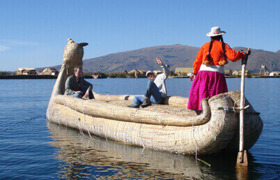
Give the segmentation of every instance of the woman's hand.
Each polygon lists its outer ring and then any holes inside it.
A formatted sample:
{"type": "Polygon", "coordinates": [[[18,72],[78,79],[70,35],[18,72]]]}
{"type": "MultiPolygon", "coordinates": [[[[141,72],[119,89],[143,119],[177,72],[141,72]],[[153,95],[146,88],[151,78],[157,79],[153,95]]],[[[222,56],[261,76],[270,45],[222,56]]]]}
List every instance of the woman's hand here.
{"type": "Polygon", "coordinates": [[[248,55],[252,54],[251,53],[251,50],[252,49],[248,48],[245,53],[248,55]]]}
{"type": "Polygon", "coordinates": [[[195,79],[196,75],[194,74],[193,73],[190,77],[190,81],[193,81],[195,79]]]}

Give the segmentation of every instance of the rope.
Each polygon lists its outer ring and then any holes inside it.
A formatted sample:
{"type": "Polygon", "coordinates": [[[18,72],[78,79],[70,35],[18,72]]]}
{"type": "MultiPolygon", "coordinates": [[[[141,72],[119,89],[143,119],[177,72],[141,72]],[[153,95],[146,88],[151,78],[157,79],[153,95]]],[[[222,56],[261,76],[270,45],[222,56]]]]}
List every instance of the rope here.
{"type": "Polygon", "coordinates": [[[198,153],[197,146],[197,142],[195,138],[194,131],[195,133],[194,122],[192,118],[192,133],[195,144],[196,149],[195,153],[195,157],[197,160],[197,153],[198,155],[197,151],[198,153]]]}
{"type": "MultiPolygon", "coordinates": [[[[81,127],[81,120],[82,119],[78,118],[78,122],[77,125],[79,129],[80,134],[84,135],[84,134],[81,127]]],[[[76,114],[80,115],[79,114],[76,109],[76,100],[77,100],[75,97],[74,104],[74,105],[76,113],[76,114]]]]}
{"type": "Polygon", "coordinates": [[[60,118],[58,118],[58,124],[61,125],[60,122],[60,118]]]}
{"type": "MultiPolygon", "coordinates": [[[[64,108],[66,105],[66,98],[64,98],[64,108]]],[[[66,127],[68,127],[68,122],[66,118],[66,127]]]]}
{"type": "Polygon", "coordinates": [[[89,126],[87,124],[85,112],[86,108],[86,106],[84,106],[84,100],[82,103],[82,109],[84,117],[84,124],[87,129],[89,137],[90,136],[91,137],[90,131],[89,130],[89,126]]]}
{"type": "MultiPolygon", "coordinates": [[[[208,129],[208,130],[214,138],[214,141],[216,141],[216,136],[214,135],[213,134],[211,130],[209,130],[210,126],[209,124],[208,129]]],[[[215,128],[214,127],[214,129],[215,129],[215,128]]]]}
{"type": "MultiPolygon", "coordinates": [[[[67,120],[66,118],[65,123],[66,129],[68,126],[72,126],[70,125],[74,123],[75,122],[70,121],[70,124],[67,120]]],[[[64,98],[62,99],[64,99],[63,104],[64,106],[68,107],[66,101],[68,99],[64,98]]],[[[59,124],[60,126],[60,122],[59,120],[59,124]]],[[[56,99],[56,101],[57,101],[57,100],[56,99]]],[[[60,103],[59,102],[59,104],[60,104],[60,103]]]]}
{"type": "Polygon", "coordinates": [[[117,119],[115,117],[115,110],[113,108],[112,111],[113,119],[117,119]]]}
{"type": "Polygon", "coordinates": [[[141,124],[139,129],[139,133],[141,142],[144,149],[146,148],[143,141],[142,136],[142,125],[144,124],[141,124]]]}
{"type": "Polygon", "coordinates": [[[74,100],[74,107],[76,112],[77,112],[76,109],[76,104],[75,106],[76,102],[76,97],[74,100]]]}
{"type": "Polygon", "coordinates": [[[161,115],[159,113],[156,117],[156,119],[158,122],[158,123],[163,125],[163,124],[160,120],[159,116],[161,115]]]}
{"type": "Polygon", "coordinates": [[[106,141],[108,141],[104,127],[103,125],[104,138],[105,136],[106,141]]]}
{"type": "Polygon", "coordinates": [[[88,134],[91,138],[92,136],[91,135],[90,128],[87,124],[86,126],[88,131],[88,134]]]}
{"type": "Polygon", "coordinates": [[[131,112],[131,116],[133,120],[134,123],[135,121],[135,115],[138,110],[139,109],[134,109],[136,110],[131,112]]]}
{"type": "Polygon", "coordinates": [[[62,118],[58,118],[58,123],[60,127],[61,123],[60,125],[60,119],[62,118]]]}

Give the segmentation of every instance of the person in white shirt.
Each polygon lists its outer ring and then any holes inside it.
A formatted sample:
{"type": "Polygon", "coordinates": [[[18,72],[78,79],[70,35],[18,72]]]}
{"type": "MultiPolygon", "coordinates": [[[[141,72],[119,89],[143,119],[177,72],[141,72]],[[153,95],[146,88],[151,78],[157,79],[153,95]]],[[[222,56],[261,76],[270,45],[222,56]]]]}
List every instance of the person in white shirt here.
{"type": "Polygon", "coordinates": [[[164,102],[164,98],[168,97],[167,96],[167,93],[165,81],[168,77],[170,73],[170,70],[163,64],[161,59],[157,57],[156,60],[158,65],[159,65],[162,67],[163,73],[156,76],[155,75],[152,71],[147,71],[146,75],[149,80],[148,82],[147,89],[145,95],[145,97],[141,96],[135,96],[133,100],[131,105],[127,107],[138,108],[140,107],[140,104],[142,108],[149,106],[153,103],[159,104],[164,102]]]}

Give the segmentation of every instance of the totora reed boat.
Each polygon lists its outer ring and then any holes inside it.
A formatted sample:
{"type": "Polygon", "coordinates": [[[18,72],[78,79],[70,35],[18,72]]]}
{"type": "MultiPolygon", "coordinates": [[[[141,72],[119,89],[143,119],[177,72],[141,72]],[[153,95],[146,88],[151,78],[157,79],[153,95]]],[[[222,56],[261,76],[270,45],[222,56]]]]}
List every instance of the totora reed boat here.
{"type": "MultiPolygon", "coordinates": [[[[176,96],[171,96],[166,99],[164,104],[157,104],[144,108],[137,109],[126,107],[133,99],[134,95],[105,95],[94,93],[95,100],[86,100],[64,95],[65,83],[68,76],[73,75],[74,66],[83,64],[82,60],[83,54],[83,48],[88,43],[77,43],[68,38],[68,43],[65,48],[63,62],[50,99],[46,115],[48,120],[54,123],[69,127],[86,132],[90,135],[94,135],[120,142],[126,144],[140,146],[151,149],[183,154],[209,154],[218,153],[224,150],[238,151],[239,143],[239,115],[238,110],[240,98],[240,91],[234,91],[217,95],[209,99],[205,99],[201,102],[203,109],[202,114],[198,115],[192,111],[186,109],[188,98],[176,96]]],[[[259,115],[253,108],[251,104],[246,100],[246,105],[250,106],[245,110],[244,127],[244,149],[247,150],[253,146],[260,136],[263,126],[262,120],[259,115]]]]}

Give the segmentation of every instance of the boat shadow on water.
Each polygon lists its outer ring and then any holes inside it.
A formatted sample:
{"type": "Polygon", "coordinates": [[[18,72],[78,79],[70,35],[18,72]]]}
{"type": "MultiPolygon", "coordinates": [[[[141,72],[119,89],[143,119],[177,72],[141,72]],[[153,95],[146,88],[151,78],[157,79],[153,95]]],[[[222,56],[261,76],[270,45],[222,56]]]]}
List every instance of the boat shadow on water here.
{"type": "MultiPolygon", "coordinates": [[[[247,171],[236,174],[235,167],[236,155],[233,153],[225,152],[210,156],[201,156],[196,159],[195,156],[190,156],[146,149],[136,146],[130,146],[95,136],[91,136],[85,132],[80,132],[68,127],[61,126],[48,121],[47,120],[47,125],[50,131],[53,141],[50,142],[51,145],[58,148],[54,156],[60,161],[60,165],[58,174],[59,178],[67,179],[86,178],[99,178],[99,177],[111,179],[129,178],[150,178],[154,177],[162,179],[238,179],[248,179],[247,171]]],[[[253,156],[249,153],[249,157],[250,165],[253,160],[253,156]]]]}

